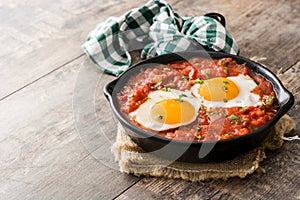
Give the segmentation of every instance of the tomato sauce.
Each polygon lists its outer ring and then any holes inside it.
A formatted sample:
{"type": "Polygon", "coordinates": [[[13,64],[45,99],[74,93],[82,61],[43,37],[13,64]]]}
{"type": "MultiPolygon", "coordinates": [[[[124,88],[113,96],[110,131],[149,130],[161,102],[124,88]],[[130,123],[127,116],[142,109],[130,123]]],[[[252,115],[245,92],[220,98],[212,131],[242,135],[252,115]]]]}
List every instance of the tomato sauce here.
{"type": "Polygon", "coordinates": [[[191,124],[181,127],[169,130],[156,132],[146,128],[131,119],[132,123],[147,131],[165,138],[188,141],[208,141],[223,140],[240,136],[247,134],[266,124],[269,120],[273,118],[278,107],[276,96],[271,83],[266,80],[261,76],[253,73],[244,64],[239,64],[231,58],[225,58],[217,60],[204,59],[200,58],[194,58],[188,61],[179,62],[148,68],[131,78],[118,95],[118,98],[121,112],[130,120],[129,113],[135,111],[140,105],[146,101],[149,93],[156,90],[163,90],[167,88],[171,88],[182,91],[189,90],[196,82],[200,80],[204,81],[211,78],[220,77],[238,76],[240,74],[247,75],[253,78],[258,86],[251,92],[259,95],[263,104],[259,106],[254,106],[242,107],[236,106],[228,108],[223,108],[219,107],[213,108],[207,108],[202,105],[199,111],[197,119],[191,124]]]}

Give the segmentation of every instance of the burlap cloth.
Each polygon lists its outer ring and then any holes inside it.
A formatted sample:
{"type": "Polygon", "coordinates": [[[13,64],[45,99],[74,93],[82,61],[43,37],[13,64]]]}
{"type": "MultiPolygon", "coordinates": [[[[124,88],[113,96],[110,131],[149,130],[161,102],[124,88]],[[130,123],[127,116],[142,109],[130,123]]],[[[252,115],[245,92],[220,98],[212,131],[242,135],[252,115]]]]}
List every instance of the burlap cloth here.
{"type": "Polygon", "coordinates": [[[225,180],[230,177],[238,177],[243,178],[252,173],[259,168],[259,163],[266,157],[265,153],[265,149],[273,150],[281,147],[283,143],[283,138],[285,134],[294,129],[296,124],[294,120],[287,115],[284,115],[277,123],[263,143],[258,147],[234,159],[220,162],[210,163],[192,163],[174,162],[170,164],[169,162],[163,159],[147,153],[143,153],[144,151],[131,140],[125,133],[121,125],[118,126],[117,138],[112,147],[112,151],[119,166],[121,172],[130,173],[138,176],[142,175],[159,177],[178,178],[195,182],[208,179],[223,179],[225,180]]]}

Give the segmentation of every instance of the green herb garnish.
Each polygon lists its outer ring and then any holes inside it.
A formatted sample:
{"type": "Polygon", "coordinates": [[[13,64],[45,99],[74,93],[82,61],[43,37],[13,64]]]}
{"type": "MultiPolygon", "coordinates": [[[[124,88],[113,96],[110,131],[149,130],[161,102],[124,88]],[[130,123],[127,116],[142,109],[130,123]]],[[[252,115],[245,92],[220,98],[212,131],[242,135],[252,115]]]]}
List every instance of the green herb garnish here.
{"type": "Polygon", "coordinates": [[[211,70],[210,69],[206,69],[205,73],[206,79],[209,79],[209,76],[207,75],[211,74],[211,70]]]}
{"type": "Polygon", "coordinates": [[[196,78],[196,83],[201,84],[205,83],[204,82],[204,81],[198,78],[197,80],[196,78]]]}
{"type": "Polygon", "coordinates": [[[224,103],[227,103],[228,101],[225,97],[223,100],[224,103]]]}
{"type": "Polygon", "coordinates": [[[207,111],[206,114],[208,116],[217,115],[221,114],[220,111],[221,110],[215,110],[211,112],[207,111]]]}
{"type": "Polygon", "coordinates": [[[182,79],[184,80],[188,80],[190,78],[187,76],[183,76],[182,79]]]}
{"type": "Polygon", "coordinates": [[[228,92],[228,90],[226,86],[222,86],[222,90],[225,92],[228,92]]]}
{"type": "Polygon", "coordinates": [[[135,103],[135,106],[139,106],[140,104],[139,103],[135,103]]]}
{"type": "Polygon", "coordinates": [[[160,82],[162,81],[158,82],[154,85],[149,88],[154,89],[155,89],[159,86],[160,86],[162,82],[160,82]]]}
{"type": "Polygon", "coordinates": [[[163,89],[162,87],[162,91],[166,92],[170,92],[172,90],[168,87],[164,87],[163,89]]]}
{"type": "Polygon", "coordinates": [[[218,64],[220,65],[227,66],[228,66],[229,62],[226,60],[223,59],[219,60],[218,64]]]}
{"type": "Polygon", "coordinates": [[[272,96],[264,96],[265,104],[265,105],[270,106],[274,103],[274,97],[272,96]]]}
{"type": "Polygon", "coordinates": [[[200,140],[201,138],[202,140],[202,135],[195,135],[196,138],[200,140]]]}
{"type": "Polygon", "coordinates": [[[222,65],[224,66],[228,66],[229,62],[227,61],[222,61],[222,65]]]}
{"type": "Polygon", "coordinates": [[[212,112],[213,115],[220,114],[220,110],[216,110],[212,112]]]}
{"type": "Polygon", "coordinates": [[[183,102],[182,98],[185,97],[186,97],[188,96],[184,94],[180,94],[176,100],[176,101],[181,102],[183,102]]]}
{"type": "Polygon", "coordinates": [[[229,119],[232,120],[237,120],[241,119],[237,116],[233,114],[229,116],[229,119]]]}
{"type": "Polygon", "coordinates": [[[246,107],[240,107],[240,109],[238,110],[242,111],[246,110],[246,107]]]}
{"type": "Polygon", "coordinates": [[[168,71],[171,70],[170,68],[166,67],[162,69],[168,71]]]}
{"type": "Polygon", "coordinates": [[[201,105],[201,109],[206,110],[207,110],[207,107],[203,105],[201,105]]]}
{"type": "Polygon", "coordinates": [[[225,67],[224,70],[225,73],[228,74],[228,67],[225,67]]]}
{"type": "Polygon", "coordinates": [[[158,115],[158,119],[161,120],[163,119],[163,116],[162,115],[158,115]]]}

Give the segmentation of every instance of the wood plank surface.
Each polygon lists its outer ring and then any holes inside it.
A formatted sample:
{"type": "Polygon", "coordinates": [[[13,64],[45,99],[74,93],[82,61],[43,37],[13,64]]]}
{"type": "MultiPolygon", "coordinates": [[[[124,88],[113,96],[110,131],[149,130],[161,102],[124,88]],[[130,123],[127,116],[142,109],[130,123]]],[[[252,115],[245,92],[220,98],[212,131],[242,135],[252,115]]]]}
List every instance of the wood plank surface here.
{"type": "MultiPolygon", "coordinates": [[[[299,171],[300,158],[298,141],[286,141],[281,149],[267,152],[267,158],[261,165],[266,170],[265,174],[257,172],[243,179],[233,178],[227,181],[205,181],[198,183],[167,179],[134,177],[119,172],[109,149],[115,138],[116,122],[102,93],[103,85],[114,78],[104,74],[84,57],[80,47],[88,33],[96,24],[111,15],[119,16],[129,9],[141,5],[147,1],[114,0],[110,1],[73,1],[67,0],[59,1],[10,0],[0,3],[0,53],[1,62],[0,78],[1,82],[0,93],[0,199],[173,199],[300,199],[299,188],[300,184],[299,171]]],[[[299,103],[300,99],[299,77],[300,71],[300,36],[299,32],[300,6],[298,0],[239,1],[235,0],[198,1],[194,0],[179,1],[171,0],[169,2],[179,14],[189,16],[202,15],[208,12],[220,12],[226,17],[228,28],[240,46],[242,56],[249,57],[255,56],[268,58],[263,63],[280,76],[286,86],[295,96],[296,102],[289,114],[297,120],[297,128],[289,136],[299,135],[300,125],[299,103]]]]}
{"type": "Polygon", "coordinates": [[[236,40],[241,50],[241,55],[249,58],[255,56],[268,58],[262,63],[270,67],[275,73],[281,68],[286,69],[294,64],[300,57],[300,33],[299,19],[300,17],[300,4],[298,0],[291,0],[287,1],[281,0],[275,0],[263,1],[255,0],[251,1],[243,0],[238,1],[232,0],[216,0],[218,1],[202,0],[201,2],[192,0],[188,0],[184,1],[181,1],[173,7],[182,15],[193,16],[202,15],[209,12],[218,12],[224,15],[227,21],[227,27],[229,31],[236,40]]]}
{"type": "Polygon", "coordinates": [[[298,123],[295,125],[297,126],[296,129],[299,136],[300,124],[300,86],[299,82],[300,74],[300,60],[288,70],[282,73],[279,73],[277,74],[280,79],[281,79],[283,83],[290,92],[294,95],[295,99],[295,103],[293,107],[289,112],[290,115],[294,117],[298,123]]]}
{"type": "MultiPolygon", "coordinates": [[[[138,178],[126,175],[119,172],[94,157],[93,152],[89,149],[84,147],[89,146],[86,142],[76,126],[74,118],[79,115],[73,113],[73,108],[72,101],[74,93],[74,86],[76,82],[80,67],[85,63],[89,74],[89,78],[101,76],[103,74],[89,62],[83,62],[88,58],[83,57],[77,60],[71,64],[67,65],[48,76],[36,82],[13,95],[1,101],[0,106],[0,127],[1,131],[0,138],[0,199],[104,199],[108,199],[112,198],[137,181],[138,178]]],[[[114,159],[110,153],[110,147],[102,152],[106,158],[114,159]]],[[[97,140],[96,149],[106,144],[107,140],[97,140]]],[[[84,117],[88,120],[93,118],[95,112],[91,112],[84,117]]],[[[90,87],[88,78],[82,88],[90,87]]],[[[107,81],[113,77],[105,75],[107,81]]]]}
{"type": "Polygon", "coordinates": [[[1,83],[0,88],[0,99],[4,97],[44,75],[56,69],[75,58],[84,53],[80,47],[84,42],[87,35],[96,25],[110,16],[114,16],[118,17],[130,9],[141,5],[148,0],[136,1],[131,1],[127,0],[123,1],[115,0],[108,1],[102,0],[95,2],[96,1],[77,0],[79,1],[65,0],[61,1],[55,0],[46,0],[40,1],[30,0],[28,1],[18,0],[16,1],[0,1],[0,57],[1,61],[0,66],[1,69],[0,76],[1,83]]]}
{"type": "MultiPolygon", "coordinates": [[[[35,80],[68,62],[82,54],[81,46],[89,31],[97,24],[109,16],[119,16],[129,9],[140,5],[147,1],[112,1],[106,2],[78,1],[75,2],[67,0],[57,2],[48,0],[40,2],[32,0],[27,2],[20,1],[4,3],[0,4],[0,15],[1,19],[0,26],[0,45],[1,71],[0,78],[2,81],[0,88],[0,99],[25,86],[35,80]]],[[[299,16],[299,5],[296,0],[292,0],[287,3],[284,1],[271,1],[266,2],[256,1],[239,1],[238,5],[236,1],[222,0],[212,2],[205,0],[198,3],[192,0],[186,1],[177,1],[168,1],[180,14],[190,16],[200,15],[210,12],[220,12],[227,18],[229,30],[237,40],[240,45],[244,45],[247,48],[242,49],[242,55],[251,56],[256,55],[268,57],[267,65],[279,67],[286,67],[291,65],[293,61],[293,57],[288,52],[293,52],[300,47],[299,36],[295,30],[297,29],[299,16]],[[274,58],[283,53],[287,55],[283,63],[274,58]],[[245,37],[238,37],[243,31],[245,37]],[[267,44],[269,49],[264,48],[263,43],[267,44]],[[282,48],[288,45],[289,48],[282,48]],[[281,49],[289,50],[287,52],[281,49]]]]}

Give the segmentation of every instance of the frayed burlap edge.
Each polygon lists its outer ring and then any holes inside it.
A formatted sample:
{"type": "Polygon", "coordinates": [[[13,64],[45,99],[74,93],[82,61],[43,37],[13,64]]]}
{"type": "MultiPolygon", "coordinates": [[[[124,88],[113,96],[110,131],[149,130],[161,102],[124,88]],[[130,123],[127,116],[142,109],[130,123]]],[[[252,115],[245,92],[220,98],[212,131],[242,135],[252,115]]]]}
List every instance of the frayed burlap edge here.
{"type": "Polygon", "coordinates": [[[174,178],[178,178],[194,182],[210,179],[221,179],[225,180],[231,177],[238,177],[243,178],[259,169],[259,163],[266,157],[265,153],[265,149],[269,149],[273,150],[281,147],[283,143],[283,136],[294,128],[296,124],[294,120],[287,115],[284,115],[277,123],[272,131],[260,147],[254,149],[234,159],[221,162],[209,163],[189,163],[175,162],[171,163],[168,161],[150,154],[146,153],[127,136],[121,125],[118,126],[118,130],[116,142],[112,145],[112,151],[119,166],[121,172],[133,174],[137,176],[143,175],[148,176],[174,178]]]}

